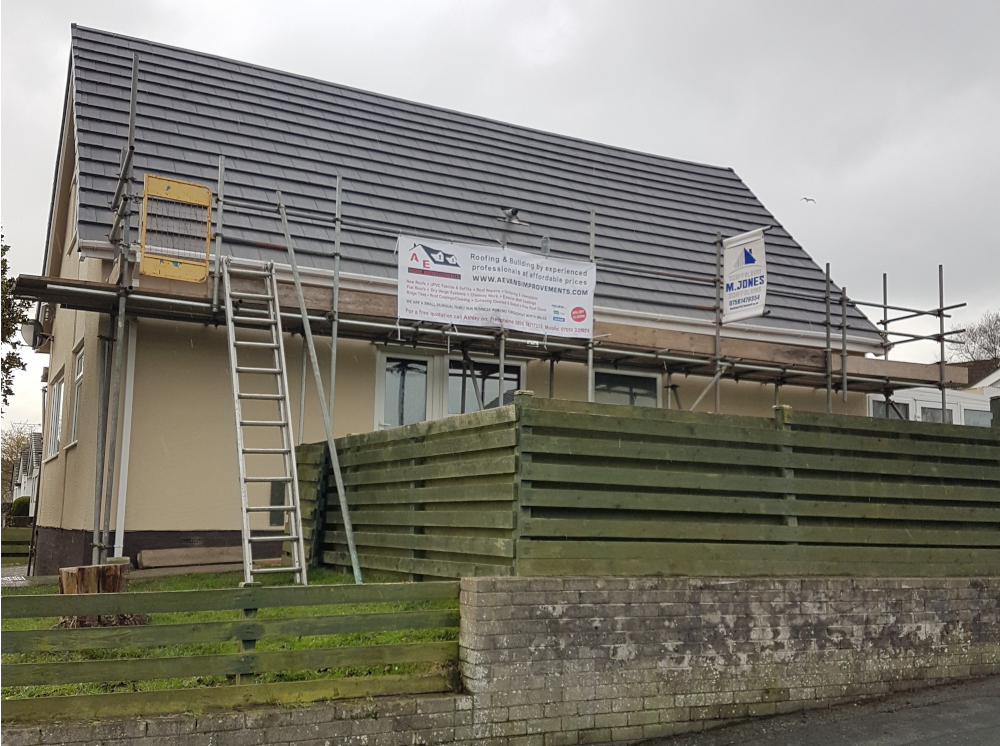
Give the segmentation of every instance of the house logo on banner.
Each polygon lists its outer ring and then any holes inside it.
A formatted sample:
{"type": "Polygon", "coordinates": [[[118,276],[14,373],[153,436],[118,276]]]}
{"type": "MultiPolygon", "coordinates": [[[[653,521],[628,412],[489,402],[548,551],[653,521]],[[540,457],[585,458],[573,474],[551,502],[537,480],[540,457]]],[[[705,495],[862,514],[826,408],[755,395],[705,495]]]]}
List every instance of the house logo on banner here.
{"type": "Polygon", "coordinates": [[[767,284],[766,257],[762,228],[723,240],[723,279],[724,285],[722,323],[726,323],[763,315],[765,309],[767,284]]]}
{"type": "Polygon", "coordinates": [[[415,244],[412,250],[413,254],[410,258],[410,265],[407,269],[409,274],[413,274],[447,278],[461,281],[461,274],[454,271],[442,271],[445,269],[460,270],[460,265],[457,257],[453,254],[431,248],[422,244],[415,244]],[[421,259],[417,252],[418,248],[428,259],[421,259]]]}
{"type": "Polygon", "coordinates": [[[399,258],[397,314],[401,318],[449,324],[503,328],[542,335],[590,338],[593,332],[593,298],[597,269],[593,263],[558,259],[501,247],[481,246],[401,236],[396,243],[399,258]]]}

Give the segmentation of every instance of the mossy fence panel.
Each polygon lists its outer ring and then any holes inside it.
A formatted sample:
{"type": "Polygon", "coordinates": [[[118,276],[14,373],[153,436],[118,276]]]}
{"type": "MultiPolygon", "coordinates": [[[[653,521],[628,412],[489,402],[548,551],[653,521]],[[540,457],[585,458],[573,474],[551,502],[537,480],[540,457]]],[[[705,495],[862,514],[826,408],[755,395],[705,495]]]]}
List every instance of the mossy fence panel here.
{"type": "Polygon", "coordinates": [[[2,668],[4,722],[158,714],[271,703],[291,704],[347,697],[450,691],[457,685],[458,582],[345,586],[278,587],[109,594],[8,596],[3,601],[2,668]],[[52,628],[56,618],[153,614],[153,623],[133,626],[52,628]]]}
{"type": "MultiPolygon", "coordinates": [[[[514,406],[509,406],[340,439],[337,444],[361,569],[408,579],[450,578],[479,575],[510,575],[513,569],[514,494],[517,438],[514,406]]],[[[333,478],[328,479],[324,555],[325,564],[348,568],[350,560],[333,478]]]]}
{"type": "Polygon", "coordinates": [[[999,430],[810,413],[778,407],[773,418],[727,416],[526,398],[518,400],[518,447],[516,571],[518,575],[786,575],[963,576],[1000,573],[1000,443],[999,430]]]}

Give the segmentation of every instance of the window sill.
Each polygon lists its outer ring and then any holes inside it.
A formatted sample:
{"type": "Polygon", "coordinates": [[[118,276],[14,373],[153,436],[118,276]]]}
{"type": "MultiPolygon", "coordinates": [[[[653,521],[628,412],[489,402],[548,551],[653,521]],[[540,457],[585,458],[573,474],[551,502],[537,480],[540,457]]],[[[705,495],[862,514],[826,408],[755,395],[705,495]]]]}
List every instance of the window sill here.
{"type": "Polygon", "coordinates": [[[78,443],[78,440],[75,440],[70,443],[66,445],[63,449],[64,452],[69,450],[72,448],[76,447],[78,443]]]}
{"type": "Polygon", "coordinates": [[[58,458],[59,454],[57,451],[56,453],[46,457],[41,463],[44,465],[57,458],[58,458]]]}

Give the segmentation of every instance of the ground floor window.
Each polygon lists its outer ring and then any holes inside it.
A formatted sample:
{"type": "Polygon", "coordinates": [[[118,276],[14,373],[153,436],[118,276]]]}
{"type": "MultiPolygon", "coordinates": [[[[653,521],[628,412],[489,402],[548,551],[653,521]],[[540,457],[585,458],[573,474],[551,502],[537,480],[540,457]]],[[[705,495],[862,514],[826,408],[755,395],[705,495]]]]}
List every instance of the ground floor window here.
{"type": "Polygon", "coordinates": [[[992,413],[989,411],[970,409],[966,408],[964,411],[964,424],[968,426],[988,427],[992,427],[992,413]]]}
{"type": "Polygon", "coordinates": [[[659,376],[623,374],[618,372],[595,371],[595,401],[601,403],[657,408],[658,404],[659,376]]]}
{"type": "MultiPolygon", "coordinates": [[[[380,348],[378,355],[375,411],[376,429],[383,429],[496,407],[500,404],[501,388],[498,362],[475,356],[464,361],[459,356],[442,353],[414,354],[404,348],[380,348]]],[[[502,404],[512,404],[514,392],[524,386],[525,363],[517,361],[505,363],[502,404]]]]}
{"type": "MultiPolygon", "coordinates": [[[[921,407],[921,419],[923,422],[938,423],[942,423],[942,409],[939,407],[921,407]]],[[[946,409],[944,413],[944,424],[953,424],[954,419],[954,415],[951,409],[946,409]]]]}

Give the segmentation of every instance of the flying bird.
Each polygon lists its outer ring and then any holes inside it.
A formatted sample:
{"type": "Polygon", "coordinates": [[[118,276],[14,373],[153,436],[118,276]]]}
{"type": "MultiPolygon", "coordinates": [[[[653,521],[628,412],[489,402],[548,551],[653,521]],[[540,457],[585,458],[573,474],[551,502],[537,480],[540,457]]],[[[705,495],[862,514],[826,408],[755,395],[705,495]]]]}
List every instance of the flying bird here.
{"type": "Polygon", "coordinates": [[[816,203],[816,200],[812,198],[806,197],[805,196],[800,199],[800,201],[804,201],[810,203],[816,203]]]}

